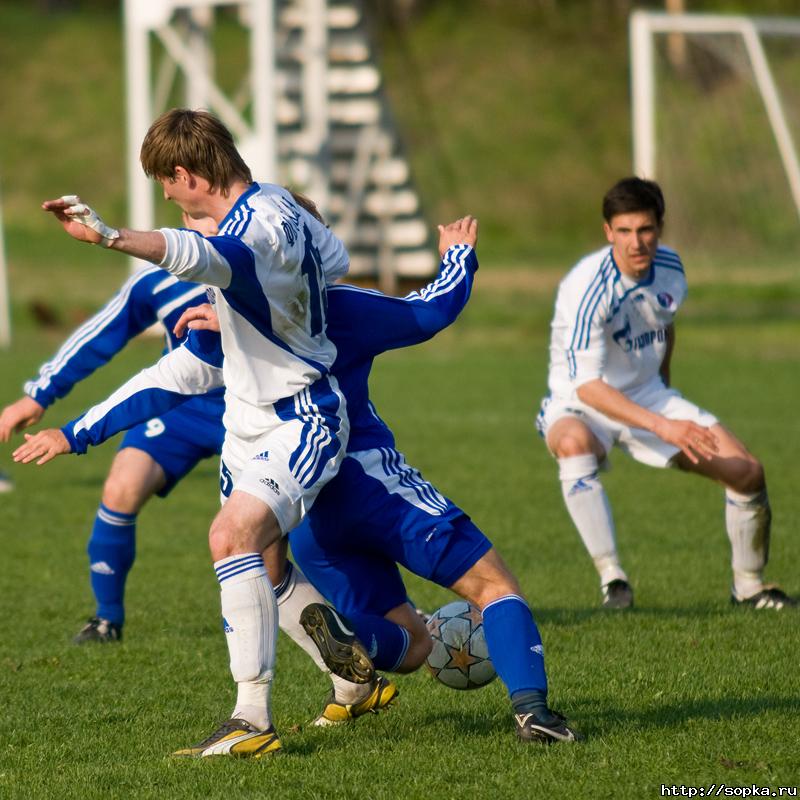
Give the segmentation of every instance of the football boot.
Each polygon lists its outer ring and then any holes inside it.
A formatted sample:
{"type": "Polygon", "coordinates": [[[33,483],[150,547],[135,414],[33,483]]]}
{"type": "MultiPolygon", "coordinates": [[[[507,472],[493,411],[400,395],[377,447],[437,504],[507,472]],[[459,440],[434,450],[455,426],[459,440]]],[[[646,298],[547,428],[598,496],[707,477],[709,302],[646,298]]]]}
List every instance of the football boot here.
{"type": "Polygon", "coordinates": [[[302,627],[315,643],[326,666],[336,675],[350,682],[361,684],[370,683],[374,676],[374,667],[366,649],[353,632],[348,621],[327,605],[320,603],[313,603],[305,607],[300,617],[302,627]]]}
{"type": "Polygon", "coordinates": [[[785,608],[798,608],[798,600],[789,596],[777,586],[773,585],[767,585],[754,595],[747,598],[742,598],[733,590],[731,596],[731,602],[734,606],[762,610],[760,609],[782,610],[785,608]]]}
{"type": "Polygon", "coordinates": [[[73,639],[73,643],[78,644],[83,644],[92,642],[103,643],[119,642],[122,638],[122,626],[100,617],[95,616],[89,619],[86,625],[78,632],[73,639]]]}
{"type": "Polygon", "coordinates": [[[224,722],[209,736],[196,744],[174,751],[173,756],[192,757],[206,757],[219,755],[258,758],[281,751],[282,746],[277,734],[272,726],[265,730],[258,729],[245,720],[233,718],[224,722]]]}
{"type": "Polygon", "coordinates": [[[365,699],[351,704],[337,702],[333,692],[327,697],[322,713],[316,718],[312,724],[320,727],[337,725],[351,721],[367,713],[376,713],[390,706],[398,696],[398,689],[393,683],[381,676],[376,676],[370,692],[365,699]]]}
{"type": "Polygon", "coordinates": [[[632,586],[626,581],[621,579],[615,579],[602,587],[602,607],[609,609],[627,609],[632,608],[634,603],[632,586]]]}
{"type": "Polygon", "coordinates": [[[580,735],[566,724],[566,719],[561,715],[549,709],[543,711],[519,713],[514,713],[517,737],[522,741],[549,744],[555,742],[572,742],[580,740],[580,735]]]}

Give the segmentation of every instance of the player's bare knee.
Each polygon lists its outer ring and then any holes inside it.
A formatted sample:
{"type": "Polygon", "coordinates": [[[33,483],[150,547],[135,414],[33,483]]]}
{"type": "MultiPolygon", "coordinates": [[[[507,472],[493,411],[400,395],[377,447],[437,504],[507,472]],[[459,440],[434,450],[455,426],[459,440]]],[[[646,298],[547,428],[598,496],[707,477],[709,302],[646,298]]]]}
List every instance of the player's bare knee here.
{"type": "Polygon", "coordinates": [[[554,455],[558,458],[566,458],[583,455],[587,455],[592,453],[591,441],[586,437],[569,434],[565,434],[559,437],[553,449],[554,455]]]}
{"type": "Polygon", "coordinates": [[[763,466],[758,460],[751,456],[741,460],[741,466],[734,478],[728,482],[728,488],[733,490],[742,494],[755,494],[761,492],[766,486],[765,472],[763,466]]]}
{"type": "Polygon", "coordinates": [[[105,507],[118,513],[127,514],[136,514],[149,496],[138,486],[129,482],[112,472],[108,477],[104,485],[101,501],[105,507]]]}
{"type": "Polygon", "coordinates": [[[209,533],[209,547],[213,560],[217,561],[242,552],[247,552],[247,548],[244,543],[245,533],[235,520],[219,516],[212,523],[209,533]]]}

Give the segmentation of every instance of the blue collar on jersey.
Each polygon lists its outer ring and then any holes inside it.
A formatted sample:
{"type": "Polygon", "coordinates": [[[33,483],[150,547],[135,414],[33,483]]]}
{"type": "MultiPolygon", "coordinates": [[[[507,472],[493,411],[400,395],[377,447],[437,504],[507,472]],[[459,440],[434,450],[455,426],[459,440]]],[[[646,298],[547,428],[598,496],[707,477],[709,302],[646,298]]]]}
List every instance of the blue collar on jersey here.
{"type": "Polygon", "coordinates": [[[249,188],[242,193],[236,200],[231,208],[219,225],[218,228],[220,230],[231,220],[236,210],[247,201],[247,199],[255,193],[260,190],[260,184],[254,181],[249,188]]]}

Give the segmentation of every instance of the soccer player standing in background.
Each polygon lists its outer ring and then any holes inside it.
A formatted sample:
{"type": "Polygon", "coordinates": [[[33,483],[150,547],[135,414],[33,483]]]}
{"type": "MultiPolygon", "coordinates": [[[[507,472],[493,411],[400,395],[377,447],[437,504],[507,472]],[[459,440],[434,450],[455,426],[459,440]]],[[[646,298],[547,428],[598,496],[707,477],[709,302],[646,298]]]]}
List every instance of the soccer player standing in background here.
{"type": "MultiPolygon", "coordinates": [[[[280,186],[255,183],[229,132],[211,113],[173,108],[153,122],[140,149],[143,170],[161,184],[164,194],[192,218],[212,217],[218,225],[219,236],[205,238],[193,232],[171,229],[145,232],[111,228],[74,196],[45,202],[42,208],[53,213],[72,238],[105,246],[157,264],[180,279],[208,284],[219,316],[225,363],[225,437],[221,466],[227,500],[210,527],[209,544],[221,591],[221,603],[232,674],[239,690],[232,717],[202,741],[177,753],[188,755],[232,754],[258,757],[281,749],[271,720],[270,697],[277,633],[277,607],[261,554],[298,524],[324,484],[335,474],[345,450],[349,426],[343,397],[329,371],[336,352],[325,332],[325,284],[346,273],[350,260],[342,243],[280,186]]],[[[353,646],[351,669],[372,668],[362,649],[353,646]]]]}
{"type": "Polygon", "coordinates": [[[597,473],[615,444],[642,463],[657,467],[674,467],[710,478],[725,486],[726,526],[732,549],[733,586],[731,600],[736,605],[779,610],[798,603],[777,587],[763,583],[769,548],[771,515],[763,466],[714,416],[684,399],[669,383],[675,316],[688,291],[679,254],[659,244],[665,207],[661,190],[655,182],[632,177],[617,182],[603,199],[604,231],[610,245],[582,259],[562,280],[557,294],[550,343],[549,394],[543,401],[536,425],[558,463],[563,496],[571,517],[599,573],[605,608],[626,608],[633,605],[633,592],[617,553],[614,524],[608,499],[597,473]]]}

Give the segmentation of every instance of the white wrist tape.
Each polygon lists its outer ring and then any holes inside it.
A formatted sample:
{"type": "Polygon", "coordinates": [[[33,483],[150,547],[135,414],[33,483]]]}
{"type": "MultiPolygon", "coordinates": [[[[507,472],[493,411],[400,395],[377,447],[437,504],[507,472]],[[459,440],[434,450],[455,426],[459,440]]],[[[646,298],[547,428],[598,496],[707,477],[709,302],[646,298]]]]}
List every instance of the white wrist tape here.
{"type": "Polygon", "coordinates": [[[87,205],[81,202],[77,195],[62,196],[61,200],[70,204],[63,212],[70,217],[97,232],[103,239],[101,243],[104,247],[111,247],[113,240],[117,239],[120,235],[119,230],[106,225],[95,211],[87,205]]]}

